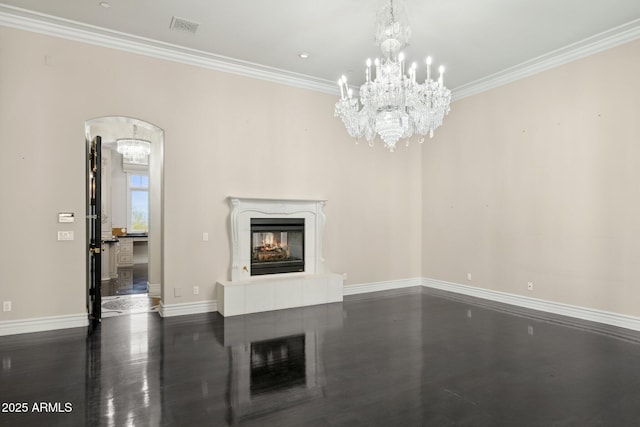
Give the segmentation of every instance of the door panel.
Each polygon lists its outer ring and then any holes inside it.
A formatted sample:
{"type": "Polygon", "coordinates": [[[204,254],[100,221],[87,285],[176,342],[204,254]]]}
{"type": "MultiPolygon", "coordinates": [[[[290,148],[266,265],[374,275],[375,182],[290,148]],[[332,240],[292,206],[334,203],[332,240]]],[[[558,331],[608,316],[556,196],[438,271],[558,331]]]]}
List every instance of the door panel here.
{"type": "Polygon", "coordinates": [[[88,153],[88,204],[87,209],[88,263],[88,281],[87,304],[90,324],[93,328],[101,322],[101,253],[102,249],[101,236],[101,137],[97,136],[90,142],[88,153]]]}

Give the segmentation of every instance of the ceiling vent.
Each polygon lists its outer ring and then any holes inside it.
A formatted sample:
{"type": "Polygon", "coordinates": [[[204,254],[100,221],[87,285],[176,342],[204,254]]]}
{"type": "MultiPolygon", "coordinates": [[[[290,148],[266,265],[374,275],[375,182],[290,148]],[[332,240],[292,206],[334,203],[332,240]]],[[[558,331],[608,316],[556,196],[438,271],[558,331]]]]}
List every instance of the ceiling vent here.
{"type": "Polygon", "coordinates": [[[170,28],[174,30],[188,33],[195,34],[199,25],[199,23],[191,21],[181,18],[174,16],[171,21],[170,28]]]}

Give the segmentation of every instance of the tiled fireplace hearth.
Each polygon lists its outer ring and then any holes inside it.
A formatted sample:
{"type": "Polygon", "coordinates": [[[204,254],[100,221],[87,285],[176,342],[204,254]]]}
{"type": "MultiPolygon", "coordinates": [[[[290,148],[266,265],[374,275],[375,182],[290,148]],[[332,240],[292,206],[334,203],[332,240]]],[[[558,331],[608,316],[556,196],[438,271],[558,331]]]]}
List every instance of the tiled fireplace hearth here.
{"type": "Polygon", "coordinates": [[[232,248],[231,271],[231,281],[218,281],[216,287],[218,310],[223,316],[228,316],[343,301],[343,276],[326,272],[322,249],[322,241],[325,219],[323,200],[286,200],[230,197],[231,212],[230,217],[230,228],[232,248]],[[287,265],[288,272],[279,272],[278,265],[287,265]]]}

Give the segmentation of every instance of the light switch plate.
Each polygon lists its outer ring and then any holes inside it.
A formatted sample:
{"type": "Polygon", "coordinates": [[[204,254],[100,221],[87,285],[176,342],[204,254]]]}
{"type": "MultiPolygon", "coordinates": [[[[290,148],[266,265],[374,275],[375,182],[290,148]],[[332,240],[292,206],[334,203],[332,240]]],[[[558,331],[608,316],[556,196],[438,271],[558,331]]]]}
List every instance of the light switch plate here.
{"type": "Polygon", "coordinates": [[[58,241],[69,241],[74,240],[74,232],[72,231],[58,231],[58,241]]]}

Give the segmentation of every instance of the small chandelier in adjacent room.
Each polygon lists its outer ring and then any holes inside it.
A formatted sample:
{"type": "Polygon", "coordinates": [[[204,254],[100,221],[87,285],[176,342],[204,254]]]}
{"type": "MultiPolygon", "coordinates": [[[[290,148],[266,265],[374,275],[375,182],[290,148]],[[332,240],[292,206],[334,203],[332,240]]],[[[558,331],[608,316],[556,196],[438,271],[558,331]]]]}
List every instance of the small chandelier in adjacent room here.
{"type": "MultiPolygon", "coordinates": [[[[443,79],[444,67],[440,66],[438,81],[431,78],[431,57],[426,58],[426,77],[423,83],[419,83],[417,77],[417,65],[413,63],[406,74],[404,56],[401,51],[407,44],[411,34],[406,12],[402,6],[391,0],[389,4],[382,7],[377,13],[376,28],[376,41],[382,52],[382,59],[376,58],[374,62],[367,60],[365,72],[366,82],[360,87],[359,98],[353,98],[353,92],[348,86],[346,77],[342,76],[338,81],[342,98],[336,103],[334,115],[341,118],[350,136],[357,138],[365,137],[371,147],[377,133],[384,142],[384,146],[392,152],[400,138],[408,139],[415,134],[433,136],[433,131],[442,124],[444,117],[450,111],[451,91],[444,86],[443,79]]],[[[423,143],[423,136],[419,141],[423,143]]]]}
{"type": "Polygon", "coordinates": [[[117,147],[117,152],[123,155],[124,159],[129,163],[140,164],[148,164],[148,157],[150,154],[150,142],[148,141],[137,138],[137,125],[134,124],[133,129],[133,138],[116,139],[117,147]]]}

